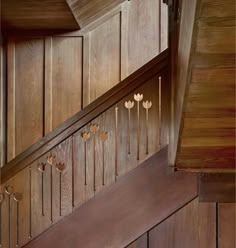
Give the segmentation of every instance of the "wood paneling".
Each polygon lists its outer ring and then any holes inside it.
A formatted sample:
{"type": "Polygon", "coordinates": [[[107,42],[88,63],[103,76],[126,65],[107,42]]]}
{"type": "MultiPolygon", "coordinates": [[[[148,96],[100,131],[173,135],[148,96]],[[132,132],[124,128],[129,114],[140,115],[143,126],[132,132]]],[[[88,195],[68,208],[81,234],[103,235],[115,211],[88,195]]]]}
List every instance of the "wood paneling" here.
{"type": "Polygon", "coordinates": [[[109,187],[78,209],[73,212],[73,214],[42,235],[31,242],[25,247],[48,247],[52,246],[63,247],[73,246],[75,244],[80,247],[123,247],[127,245],[132,241],[140,236],[143,232],[147,231],[157,223],[158,223],[196,196],[196,177],[192,174],[187,174],[179,172],[171,174],[166,173],[167,167],[167,149],[163,149],[162,151],[146,161],[139,167],[124,177],[120,178],[116,183],[109,187]],[[64,238],[59,240],[58,236],[63,236],[64,238]],[[168,187],[168,194],[165,193],[168,187]]]}
{"type": "Polygon", "coordinates": [[[80,111],[82,106],[82,79],[83,37],[52,37],[46,39],[46,63],[45,68],[46,72],[45,93],[45,133],[51,131],[76,113],[80,111]]]}
{"type": "Polygon", "coordinates": [[[163,222],[149,232],[149,247],[152,248],[158,247],[169,248],[173,248],[177,247],[186,248],[192,247],[193,248],[215,248],[216,246],[215,232],[216,228],[216,221],[215,204],[208,204],[198,203],[198,199],[191,202],[172,215],[163,222]]]}
{"type": "Polygon", "coordinates": [[[49,30],[57,29],[64,30],[68,30],[79,29],[79,26],[76,21],[66,1],[67,0],[53,0],[39,1],[35,0],[31,1],[24,0],[20,1],[14,0],[3,0],[1,4],[1,14],[2,28],[5,30],[19,29],[22,30],[33,30],[37,29],[42,30],[48,29],[49,30]]]}
{"type": "Polygon", "coordinates": [[[221,172],[223,173],[215,174],[217,173],[211,174],[202,173],[199,175],[198,182],[198,186],[199,200],[203,202],[235,202],[236,198],[236,192],[235,173],[226,173],[228,174],[221,172]]]}
{"type": "Polygon", "coordinates": [[[236,244],[236,240],[235,236],[236,230],[236,204],[234,203],[220,203],[218,206],[218,221],[219,225],[218,230],[218,242],[219,248],[234,248],[236,244]]]}
{"type": "Polygon", "coordinates": [[[148,0],[144,1],[140,0],[131,0],[128,5],[129,10],[128,17],[128,70],[129,74],[130,74],[146,63],[156,55],[160,53],[162,49],[167,47],[167,34],[164,33],[167,32],[167,18],[166,14],[167,10],[166,6],[162,7],[163,16],[160,15],[160,6],[162,1],[158,1],[148,0]],[[164,17],[166,19],[164,22],[164,17]],[[163,42],[161,45],[161,41],[163,42]]]}
{"type": "Polygon", "coordinates": [[[125,1],[126,0],[98,0],[100,1],[94,0],[66,0],[70,6],[76,19],[79,24],[81,28],[83,28],[97,19],[111,10],[111,9],[125,1]]]}
{"type": "Polygon", "coordinates": [[[44,41],[41,39],[35,39],[27,40],[22,40],[8,41],[8,154],[7,159],[10,160],[35,142],[43,136],[43,86],[44,76],[43,69],[44,41]]]}
{"type": "Polygon", "coordinates": [[[182,168],[189,168],[201,171],[212,169],[234,169],[235,167],[235,68],[235,59],[232,59],[235,54],[235,4],[233,0],[229,0],[224,3],[220,1],[199,1],[199,5],[195,19],[194,33],[192,43],[192,59],[189,65],[188,72],[188,87],[186,88],[182,120],[182,125],[178,151],[177,163],[177,167],[182,168]],[[194,159],[192,154],[199,154],[194,159]]]}
{"type": "Polygon", "coordinates": [[[88,58],[87,70],[86,73],[88,74],[87,79],[84,83],[85,88],[84,91],[84,105],[87,105],[93,101],[104,93],[111,88],[120,81],[120,52],[120,44],[121,40],[120,35],[120,14],[116,14],[107,21],[102,24],[93,30],[88,34],[89,50],[85,54],[88,58]]]}
{"type": "Polygon", "coordinates": [[[127,248],[148,248],[148,234],[146,233],[144,234],[139,238],[135,241],[126,247],[127,248]]]}

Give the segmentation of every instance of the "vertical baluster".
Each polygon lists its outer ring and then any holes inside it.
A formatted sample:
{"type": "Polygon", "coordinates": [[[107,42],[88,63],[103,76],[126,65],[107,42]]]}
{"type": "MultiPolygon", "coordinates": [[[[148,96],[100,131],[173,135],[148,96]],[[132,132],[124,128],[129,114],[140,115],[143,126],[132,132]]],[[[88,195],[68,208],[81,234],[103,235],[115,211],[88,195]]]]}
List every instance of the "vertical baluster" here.
{"type": "Polygon", "coordinates": [[[131,152],[131,148],[130,147],[131,145],[130,142],[131,144],[130,140],[131,130],[130,132],[131,118],[131,110],[134,106],[134,102],[132,101],[126,101],[125,104],[126,109],[127,107],[128,113],[128,154],[132,153],[131,152]]]}
{"type": "Polygon", "coordinates": [[[56,157],[52,155],[51,155],[47,157],[47,162],[50,166],[50,192],[51,190],[50,195],[50,213],[51,225],[53,222],[53,173],[52,169],[53,169],[52,167],[56,159],[56,157]]]}
{"type": "Polygon", "coordinates": [[[144,101],[143,104],[143,106],[146,111],[145,110],[146,114],[146,154],[150,153],[149,152],[149,142],[148,131],[149,115],[149,108],[151,108],[152,104],[152,102],[150,101],[144,101]]]}
{"type": "Polygon", "coordinates": [[[18,248],[19,244],[19,203],[22,199],[23,198],[22,194],[17,192],[18,193],[14,193],[13,198],[16,203],[16,245],[18,248]]]}
{"type": "Polygon", "coordinates": [[[14,190],[14,188],[12,186],[8,185],[5,187],[5,191],[8,196],[8,247],[10,248],[11,246],[11,211],[10,213],[11,209],[11,195],[13,194],[14,190]]]}
{"type": "Polygon", "coordinates": [[[96,133],[98,132],[99,128],[100,127],[96,124],[92,124],[90,127],[91,134],[92,132],[93,134],[93,164],[94,174],[93,172],[94,176],[93,178],[94,180],[94,193],[96,190],[96,133]]]}
{"type": "Polygon", "coordinates": [[[32,192],[32,169],[30,165],[29,170],[29,239],[33,238],[32,237],[32,204],[31,200],[32,192]]]}
{"type": "Polygon", "coordinates": [[[118,108],[116,105],[115,110],[115,180],[116,182],[116,178],[118,177],[118,148],[117,150],[118,142],[118,108]]]}
{"type": "Polygon", "coordinates": [[[42,210],[42,216],[44,216],[44,174],[46,166],[46,164],[45,163],[42,163],[38,164],[38,169],[41,173],[41,203],[42,205],[41,204],[42,210]]]}
{"type": "Polygon", "coordinates": [[[56,163],[56,168],[59,173],[59,215],[62,216],[62,208],[61,204],[62,200],[62,172],[63,172],[65,168],[65,164],[63,163],[58,163],[57,165],[56,163]]]}
{"type": "Polygon", "coordinates": [[[158,109],[159,113],[159,149],[161,149],[161,130],[162,120],[161,105],[162,97],[161,93],[162,83],[162,79],[161,77],[157,78],[159,79],[159,111],[158,109]]]}
{"type": "Polygon", "coordinates": [[[139,94],[134,94],[134,98],[137,103],[137,160],[141,159],[140,158],[140,150],[139,152],[140,148],[139,150],[140,142],[140,100],[141,102],[143,98],[143,94],[141,94],[137,93],[139,94]]]}
{"type": "Polygon", "coordinates": [[[4,194],[2,193],[0,193],[0,247],[2,247],[2,205],[4,198],[4,194]]]}
{"type": "Polygon", "coordinates": [[[81,136],[84,141],[84,185],[87,185],[87,142],[90,138],[90,133],[85,131],[86,132],[82,132],[81,135],[81,136]]]}
{"type": "Polygon", "coordinates": [[[103,172],[102,177],[102,184],[105,185],[105,153],[104,144],[108,137],[108,133],[106,132],[101,132],[100,134],[100,138],[102,141],[102,168],[103,172]]]}

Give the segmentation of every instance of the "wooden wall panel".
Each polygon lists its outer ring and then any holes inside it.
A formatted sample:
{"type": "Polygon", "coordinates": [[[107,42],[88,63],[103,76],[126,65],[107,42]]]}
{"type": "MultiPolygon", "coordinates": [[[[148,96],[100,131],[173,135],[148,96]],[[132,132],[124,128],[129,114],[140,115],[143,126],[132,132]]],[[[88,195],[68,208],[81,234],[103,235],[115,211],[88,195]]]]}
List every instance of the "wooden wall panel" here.
{"type": "Polygon", "coordinates": [[[144,234],[139,238],[135,241],[126,247],[127,248],[148,248],[148,240],[147,242],[148,238],[148,234],[146,233],[144,234]]]}
{"type": "Polygon", "coordinates": [[[234,248],[236,245],[236,204],[234,203],[220,203],[218,206],[218,224],[219,222],[218,231],[218,247],[221,248],[234,248]]]}
{"type": "Polygon", "coordinates": [[[44,46],[44,41],[41,39],[35,39],[27,40],[22,40],[8,41],[8,157],[8,161],[20,153],[43,136],[43,88],[44,74],[43,70],[44,46]]]}
{"type": "Polygon", "coordinates": [[[160,29],[161,25],[160,20],[160,5],[159,1],[151,0],[132,0],[129,2],[128,25],[128,69],[129,75],[136,70],[155,56],[160,53],[161,30],[160,29]]]}
{"type": "Polygon", "coordinates": [[[173,248],[177,247],[186,248],[192,247],[191,248],[216,248],[215,230],[216,230],[215,223],[215,204],[204,204],[198,203],[198,199],[196,199],[190,203],[168,218],[163,222],[149,232],[149,247],[152,248],[160,247],[167,248],[173,248]]]}
{"type": "Polygon", "coordinates": [[[93,30],[87,35],[89,36],[87,40],[89,49],[88,51],[85,51],[85,56],[88,56],[88,63],[86,72],[88,75],[87,79],[84,83],[84,105],[87,105],[100,96],[120,81],[120,18],[120,14],[116,14],[108,20],[93,30]]]}
{"type": "Polygon", "coordinates": [[[83,37],[51,37],[46,39],[46,72],[45,95],[46,93],[45,102],[45,133],[49,132],[72,116],[76,113],[81,110],[82,104],[82,80],[83,46],[83,37]]]}

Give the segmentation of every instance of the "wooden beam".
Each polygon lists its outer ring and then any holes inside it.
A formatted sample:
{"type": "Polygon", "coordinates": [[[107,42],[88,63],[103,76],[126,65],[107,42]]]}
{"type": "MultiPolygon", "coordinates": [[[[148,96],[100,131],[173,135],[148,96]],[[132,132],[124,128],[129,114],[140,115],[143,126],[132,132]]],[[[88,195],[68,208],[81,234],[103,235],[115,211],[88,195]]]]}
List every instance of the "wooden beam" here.
{"type": "Polygon", "coordinates": [[[234,173],[213,173],[215,174],[200,173],[198,179],[198,188],[199,200],[202,202],[231,202],[235,202],[236,184],[236,174],[234,173]]]}
{"type": "Polygon", "coordinates": [[[144,233],[182,207],[197,196],[196,181],[195,175],[181,172],[172,173],[168,172],[168,167],[167,148],[166,147],[132,171],[119,179],[116,183],[104,190],[87,203],[73,212],[70,216],[65,218],[60,222],[24,247],[31,247],[29,248],[44,247],[55,247],[59,248],[72,247],[125,247],[144,233]],[[60,240],[58,237],[64,237],[60,240]]]}

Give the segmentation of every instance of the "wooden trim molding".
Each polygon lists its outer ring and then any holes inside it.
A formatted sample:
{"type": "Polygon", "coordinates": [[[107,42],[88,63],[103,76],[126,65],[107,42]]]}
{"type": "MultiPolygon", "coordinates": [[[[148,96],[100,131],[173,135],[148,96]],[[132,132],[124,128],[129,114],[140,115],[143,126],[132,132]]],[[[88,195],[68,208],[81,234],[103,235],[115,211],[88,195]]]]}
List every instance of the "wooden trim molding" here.
{"type": "Polygon", "coordinates": [[[168,49],[164,51],[142,67],[121,82],[115,86],[92,103],[79,112],[34,144],[29,148],[4,166],[2,169],[1,180],[2,178],[2,183],[7,181],[7,180],[30,164],[44,154],[50,151],[54,147],[63,141],[78,130],[95,118],[118,102],[126,96],[132,92],[138,87],[143,84],[151,78],[161,72],[167,71],[168,61],[168,49]]]}

